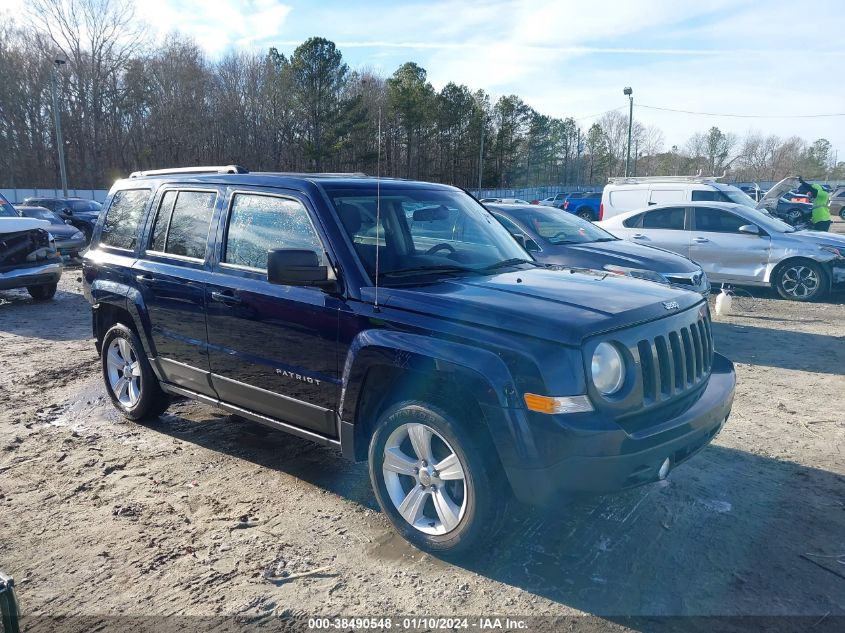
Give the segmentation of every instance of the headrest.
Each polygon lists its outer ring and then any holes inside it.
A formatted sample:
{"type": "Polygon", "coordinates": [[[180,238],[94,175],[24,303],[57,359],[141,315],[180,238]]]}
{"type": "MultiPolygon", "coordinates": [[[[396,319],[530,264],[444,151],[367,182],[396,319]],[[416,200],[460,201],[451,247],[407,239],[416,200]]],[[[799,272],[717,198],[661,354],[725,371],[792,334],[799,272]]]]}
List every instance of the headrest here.
{"type": "Polygon", "coordinates": [[[356,205],[340,202],[336,206],[341,221],[351,237],[359,231],[362,223],[360,210],[356,205]]]}

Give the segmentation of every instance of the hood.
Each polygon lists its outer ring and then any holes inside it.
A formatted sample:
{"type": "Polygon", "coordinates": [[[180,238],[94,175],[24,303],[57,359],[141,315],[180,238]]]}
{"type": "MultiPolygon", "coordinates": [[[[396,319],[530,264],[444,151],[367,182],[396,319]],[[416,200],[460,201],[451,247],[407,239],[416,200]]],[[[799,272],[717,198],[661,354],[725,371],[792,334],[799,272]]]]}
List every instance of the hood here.
{"type": "Polygon", "coordinates": [[[625,240],[559,245],[543,245],[544,251],[534,255],[541,262],[568,266],[593,268],[601,271],[606,264],[633,268],[641,268],[662,273],[673,272],[691,273],[700,270],[700,267],[687,258],[666,250],[634,243],[625,240]]]}
{"type": "Polygon", "coordinates": [[[774,209],[782,196],[800,185],[798,177],[789,177],[780,181],[770,188],[761,200],[757,203],[756,208],[761,209],[774,209]]]}
{"type": "Polygon", "coordinates": [[[808,230],[801,230],[790,233],[781,234],[789,238],[797,239],[804,243],[808,242],[820,245],[830,245],[841,249],[845,249],[845,235],[836,234],[827,232],[808,230]]]}
{"type": "Polygon", "coordinates": [[[50,224],[49,231],[55,237],[58,239],[67,239],[71,237],[75,234],[81,231],[76,226],[64,224],[50,224]]]}
{"type": "Polygon", "coordinates": [[[49,231],[51,225],[49,221],[32,218],[6,218],[0,218],[0,234],[12,233],[36,229],[44,229],[49,231]]]}
{"type": "Polygon", "coordinates": [[[485,276],[469,276],[449,279],[413,287],[383,287],[378,290],[384,307],[411,311],[558,342],[569,346],[579,346],[585,337],[672,315],[700,303],[703,297],[695,293],[649,282],[624,277],[583,272],[559,271],[538,268],[485,276]],[[663,306],[670,302],[677,302],[678,308],[663,306]]]}

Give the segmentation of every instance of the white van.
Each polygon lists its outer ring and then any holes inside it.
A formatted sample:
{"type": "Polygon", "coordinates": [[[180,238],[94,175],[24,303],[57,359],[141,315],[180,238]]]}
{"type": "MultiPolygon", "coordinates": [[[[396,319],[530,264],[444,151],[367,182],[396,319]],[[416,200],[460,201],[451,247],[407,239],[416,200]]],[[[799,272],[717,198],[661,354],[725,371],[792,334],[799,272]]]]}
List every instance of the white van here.
{"type": "Polygon", "coordinates": [[[653,205],[680,204],[688,202],[709,201],[728,202],[742,204],[753,208],[757,205],[754,200],[735,186],[717,182],[717,177],[687,176],[657,176],[655,177],[633,177],[611,178],[603,191],[600,212],[600,219],[605,220],[621,213],[653,205]]]}

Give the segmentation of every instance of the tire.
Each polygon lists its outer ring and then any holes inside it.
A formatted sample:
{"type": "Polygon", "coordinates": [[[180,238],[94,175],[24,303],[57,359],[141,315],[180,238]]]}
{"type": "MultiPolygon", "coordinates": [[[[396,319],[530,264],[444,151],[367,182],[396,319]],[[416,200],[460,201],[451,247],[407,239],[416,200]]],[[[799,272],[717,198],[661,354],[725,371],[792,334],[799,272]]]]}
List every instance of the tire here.
{"type": "Polygon", "coordinates": [[[844,206],[840,209],[839,214],[840,218],[843,220],[845,220],[845,206],[844,206]]]}
{"type": "Polygon", "coordinates": [[[379,420],[369,445],[369,469],[372,486],[379,504],[399,534],[416,547],[427,552],[448,555],[457,555],[480,545],[496,531],[510,499],[510,489],[490,452],[494,450],[484,429],[468,428],[444,410],[425,402],[413,400],[398,403],[385,411],[379,420]],[[449,477],[440,478],[446,469],[438,473],[436,466],[444,463],[447,458],[449,477]],[[419,459],[418,447],[426,447],[426,437],[429,459],[419,459]],[[416,518],[414,526],[406,517],[416,518]],[[388,453],[391,457],[386,468],[385,464],[388,453]],[[483,438],[476,437],[476,433],[485,433],[483,438]],[[409,508],[400,511],[406,503],[409,508]]]}
{"type": "Polygon", "coordinates": [[[785,299],[796,301],[811,301],[822,297],[826,292],[827,279],[821,267],[814,262],[807,260],[796,260],[786,262],[779,267],[776,277],[775,286],[780,296],[785,299]]]}
{"type": "Polygon", "coordinates": [[[576,211],[576,215],[580,218],[592,222],[594,218],[593,219],[593,214],[591,210],[587,209],[580,209],[576,211]]]}
{"type": "Polygon", "coordinates": [[[45,301],[53,298],[57,290],[57,283],[44,285],[27,286],[27,291],[35,301],[45,301]]]}
{"type": "Polygon", "coordinates": [[[163,392],[157,379],[153,372],[140,341],[135,333],[125,325],[118,323],[106,332],[101,347],[101,364],[103,377],[106,389],[114,405],[123,416],[133,421],[156,417],[165,411],[169,404],[169,397],[163,392]]]}

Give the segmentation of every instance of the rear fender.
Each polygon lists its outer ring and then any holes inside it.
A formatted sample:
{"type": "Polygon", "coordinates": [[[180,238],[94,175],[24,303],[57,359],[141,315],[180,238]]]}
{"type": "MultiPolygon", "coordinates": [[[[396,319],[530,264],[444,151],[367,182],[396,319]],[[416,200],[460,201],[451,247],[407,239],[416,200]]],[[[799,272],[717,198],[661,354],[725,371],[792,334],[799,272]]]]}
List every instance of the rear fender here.
{"type": "MultiPolygon", "coordinates": [[[[126,284],[111,280],[98,278],[91,281],[90,286],[90,295],[96,320],[96,313],[104,305],[111,305],[128,313],[133,321],[134,328],[143,346],[147,357],[153,360],[156,356],[156,350],[151,335],[151,324],[148,311],[141,293],[135,288],[126,284]]],[[[95,332],[95,336],[102,337],[106,332],[95,332]]]]}

